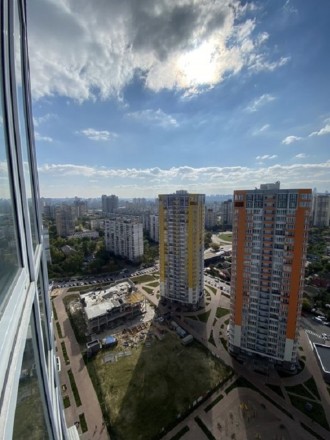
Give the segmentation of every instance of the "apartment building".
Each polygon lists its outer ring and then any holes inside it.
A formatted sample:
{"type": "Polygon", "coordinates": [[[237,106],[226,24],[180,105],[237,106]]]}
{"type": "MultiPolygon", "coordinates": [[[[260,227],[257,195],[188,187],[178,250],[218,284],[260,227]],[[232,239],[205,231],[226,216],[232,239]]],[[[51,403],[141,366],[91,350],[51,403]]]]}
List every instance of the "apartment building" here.
{"type": "Polygon", "coordinates": [[[222,201],[221,210],[221,224],[226,228],[227,226],[230,230],[231,229],[233,220],[233,203],[232,199],[229,199],[223,202],[222,201]]]}
{"type": "MultiPolygon", "coordinates": [[[[1,196],[0,211],[0,365],[0,439],[49,439],[56,440],[69,438],[63,415],[62,394],[58,378],[51,311],[48,292],[47,264],[45,259],[41,215],[39,208],[39,192],[30,95],[25,0],[1,0],[0,5],[0,69],[1,73],[0,90],[0,158],[1,168],[0,191],[1,196]]],[[[73,432],[70,438],[79,438],[77,430],[73,426],[73,432]]]]}
{"type": "Polygon", "coordinates": [[[330,194],[326,193],[323,194],[319,193],[314,195],[313,200],[313,226],[320,227],[330,227],[330,194]]]}
{"type": "Polygon", "coordinates": [[[196,307],[203,297],[204,291],[204,278],[203,274],[204,264],[204,239],[205,205],[205,196],[201,194],[190,194],[186,191],[181,190],[173,194],[167,194],[159,195],[159,238],[160,260],[160,293],[162,297],[172,301],[176,301],[186,305],[196,307]]]}
{"type": "Polygon", "coordinates": [[[159,215],[154,214],[150,214],[149,217],[150,218],[149,231],[150,237],[153,241],[158,242],[159,242],[159,215]]]}
{"type": "Polygon", "coordinates": [[[143,233],[143,224],[139,218],[126,216],[114,216],[105,220],[105,240],[106,250],[114,254],[122,257],[134,262],[140,261],[143,255],[144,250],[143,233]]]}
{"type": "Polygon", "coordinates": [[[211,229],[217,225],[218,221],[218,214],[214,209],[205,207],[205,228],[207,229],[211,229]]]}
{"type": "Polygon", "coordinates": [[[106,196],[108,195],[102,195],[101,199],[102,205],[102,213],[105,215],[114,214],[117,209],[119,205],[119,200],[118,196],[114,195],[106,196]]]}
{"type": "Polygon", "coordinates": [[[64,205],[59,206],[56,208],[55,219],[56,224],[57,234],[62,237],[67,237],[71,235],[75,232],[74,217],[73,209],[71,205],[64,205]]]}
{"type": "Polygon", "coordinates": [[[259,190],[234,191],[232,270],[231,277],[231,308],[229,342],[229,350],[232,354],[259,355],[289,369],[295,369],[297,354],[297,344],[303,291],[308,232],[310,218],[312,193],[310,189],[280,189],[280,183],[261,185],[259,190]]]}

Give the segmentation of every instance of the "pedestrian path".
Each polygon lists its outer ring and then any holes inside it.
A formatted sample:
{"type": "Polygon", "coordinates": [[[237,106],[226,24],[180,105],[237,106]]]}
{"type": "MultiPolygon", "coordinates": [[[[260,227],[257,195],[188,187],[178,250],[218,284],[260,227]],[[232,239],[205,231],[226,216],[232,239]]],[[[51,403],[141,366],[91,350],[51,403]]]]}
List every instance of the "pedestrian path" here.
{"type": "Polygon", "coordinates": [[[63,384],[66,389],[65,393],[69,396],[70,402],[70,406],[64,410],[67,426],[69,427],[75,424],[78,428],[81,440],[88,440],[92,439],[99,440],[109,440],[109,436],[107,432],[99,402],[81,353],[81,349],[75,337],[71,324],[67,315],[63,301],[65,294],[65,290],[63,293],[57,296],[53,301],[63,338],[57,337],[58,354],[61,359],[61,369],[60,378],[61,388],[63,384]],[[81,402],[81,405],[77,406],[68,375],[68,370],[71,370],[76,384],[81,402]],[[79,415],[84,414],[88,430],[83,433],[79,415]],[[66,366],[61,344],[63,341],[64,343],[70,363],[66,366]]]}

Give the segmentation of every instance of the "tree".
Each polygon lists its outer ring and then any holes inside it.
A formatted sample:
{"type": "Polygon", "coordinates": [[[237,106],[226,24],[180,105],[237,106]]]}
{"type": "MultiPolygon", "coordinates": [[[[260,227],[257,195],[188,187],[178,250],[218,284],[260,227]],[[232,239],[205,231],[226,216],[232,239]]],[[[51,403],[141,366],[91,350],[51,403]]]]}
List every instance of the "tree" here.
{"type": "Polygon", "coordinates": [[[212,249],[216,252],[220,249],[220,245],[216,243],[212,243],[211,246],[212,249]]]}
{"type": "Polygon", "coordinates": [[[212,233],[208,231],[207,230],[204,234],[204,247],[205,249],[209,248],[212,242],[212,233]]]}

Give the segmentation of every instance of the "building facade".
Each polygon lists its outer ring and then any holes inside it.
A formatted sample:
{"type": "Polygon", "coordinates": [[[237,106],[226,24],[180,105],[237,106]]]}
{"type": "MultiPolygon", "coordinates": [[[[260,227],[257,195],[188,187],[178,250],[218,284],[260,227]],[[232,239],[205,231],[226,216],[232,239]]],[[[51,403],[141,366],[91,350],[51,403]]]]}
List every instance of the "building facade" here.
{"type": "Polygon", "coordinates": [[[62,401],[55,358],[54,335],[52,324],[52,314],[49,302],[47,269],[43,246],[42,222],[39,207],[39,192],[31,106],[27,42],[25,0],[1,0],[0,5],[0,140],[0,160],[1,164],[0,177],[0,238],[1,242],[0,265],[0,439],[20,438],[33,439],[37,438],[58,440],[68,438],[63,415],[62,401]]]}
{"type": "Polygon", "coordinates": [[[71,235],[75,232],[74,218],[73,207],[69,205],[61,205],[56,208],[55,220],[56,224],[57,234],[62,237],[67,237],[71,235]]]}
{"type": "Polygon", "coordinates": [[[185,191],[178,191],[174,194],[159,195],[159,239],[160,261],[160,293],[162,297],[172,301],[177,301],[184,304],[196,307],[202,299],[204,294],[204,246],[205,196],[201,194],[190,194],[185,191]]]}
{"type": "Polygon", "coordinates": [[[313,201],[313,226],[320,227],[330,227],[330,194],[327,193],[323,194],[314,194],[313,201]]]}
{"type": "Polygon", "coordinates": [[[119,205],[119,198],[115,195],[106,196],[108,195],[102,195],[101,199],[102,203],[102,213],[105,215],[113,214],[118,209],[119,205]]]}
{"type": "Polygon", "coordinates": [[[143,224],[139,218],[126,216],[115,216],[105,220],[105,240],[106,250],[116,255],[118,255],[133,262],[137,262],[142,259],[144,250],[143,231],[143,224]]]}
{"type": "Polygon", "coordinates": [[[159,241],[159,216],[155,214],[150,214],[149,218],[150,218],[149,232],[150,238],[154,241],[158,243],[159,241]]]}
{"type": "Polygon", "coordinates": [[[278,182],[274,184],[261,185],[260,189],[234,192],[233,238],[231,285],[231,309],[229,339],[229,351],[233,354],[261,355],[289,369],[295,368],[297,356],[297,344],[303,291],[308,232],[311,208],[311,190],[303,189],[281,190],[278,182]]]}
{"type": "Polygon", "coordinates": [[[230,229],[232,228],[233,218],[233,203],[232,199],[230,199],[223,202],[222,201],[221,208],[221,223],[224,228],[228,228],[230,229]]]}
{"type": "Polygon", "coordinates": [[[207,229],[211,229],[215,227],[218,223],[218,213],[212,208],[207,208],[206,206],[205,213],[205,228],[207,229]]]}

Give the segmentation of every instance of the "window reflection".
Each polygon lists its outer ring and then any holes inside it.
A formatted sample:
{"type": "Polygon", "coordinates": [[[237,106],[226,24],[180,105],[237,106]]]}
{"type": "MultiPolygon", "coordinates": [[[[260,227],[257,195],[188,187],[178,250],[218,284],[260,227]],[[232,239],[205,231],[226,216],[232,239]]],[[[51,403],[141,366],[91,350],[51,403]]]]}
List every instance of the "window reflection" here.
{"type": "Polygon", "coordinates": [[[16,274],[19,266],[18,252],[18,248],[14,216],[13,203],[10,185],[9,174],[4,132],[4,124],[1,104],[2,98],[0,95],[0,310],[7,295],[8,289],[16,274]]]}
{"type": "Polygon", "coordinates": [[[21,145],[23,163],[25,187],[30,216],[32,240],[35,247],[38,242],[37,235],[36,211],[34,205],[34,199],[32,189],[31,172],[30,168],[31,160],[29,152],[29,145],[27,137],[25,121],[26,121],[24,109],[24,105],[22,77],[21,38],[21,30],[18,12],[18,5],[15,1],[14,32],[15,58],[15,68],[16,82],[17,100],[19,124],[20,139],[21,145]]]}
{"type": "Polygon", "coordinates": [[[38,294],[39,300],[40,314],[42,330],[44,345],[46,361],[47,361],[49,348],[48,339],[47,329],[49,326],[47,322],[47,318],[45,300],[45,295],[43,283],[42,271],[41,269],[40,274],[38,281],[38,294]]]}
{"type": "Polygon", "coordinates": [[[40,395],[40,385],[36,367],[37,359],[35,355],[34,346],[30,323],[29,329],[27,335],[20,376],[17,400],[14,424],[13,437],[14,440],[45,440],[49,438],[46,427],[43,411],[43,406],[40,395]]]}

